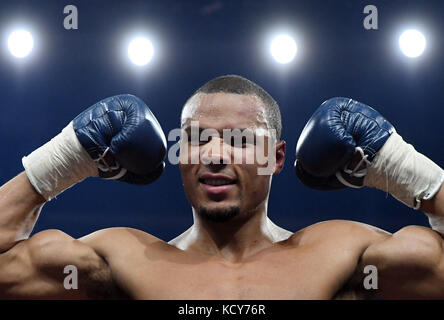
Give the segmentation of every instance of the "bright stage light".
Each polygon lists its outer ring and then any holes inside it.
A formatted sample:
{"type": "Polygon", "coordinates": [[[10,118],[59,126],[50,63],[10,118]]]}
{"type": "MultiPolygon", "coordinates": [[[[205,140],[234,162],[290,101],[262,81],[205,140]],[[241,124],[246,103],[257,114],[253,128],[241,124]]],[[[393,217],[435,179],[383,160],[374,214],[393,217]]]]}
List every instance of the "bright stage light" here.
{"type": "Polygon", "coordinates": [[[273,57],[278,63],[282,64],[286,64],[291,62],[295,58],[297,51],[297,45],[294,39],[287,35],[279,35],[272,40],[270,47],[270,52],[273,57]]]}
{"type": "Polygon", "coordinates": [[[21,58],[28,56],[32,50],[34,45],[33,37],[28,31],[24,30],[16,30],[9,35],[8,42],[8,47],[12,55],[16,57],[21,58]]]}
{"type": "Polygon", "coordinates": [[[147,65],[151,60],[154,54],[154,49],[152,44],[147,38],[141,37],[133,39],[130,43],[128,47],[128,56],[133,63],[139,66],[147,65]]]}
{"type": "Polygon", "coordinates": [[[408,57],[414,58],[420,56],[424,52],[426,45],[426,40],[423,34],[417,30],[411,29],[403,32],[399,39],[399,45],[402,52],[408,57]]]}

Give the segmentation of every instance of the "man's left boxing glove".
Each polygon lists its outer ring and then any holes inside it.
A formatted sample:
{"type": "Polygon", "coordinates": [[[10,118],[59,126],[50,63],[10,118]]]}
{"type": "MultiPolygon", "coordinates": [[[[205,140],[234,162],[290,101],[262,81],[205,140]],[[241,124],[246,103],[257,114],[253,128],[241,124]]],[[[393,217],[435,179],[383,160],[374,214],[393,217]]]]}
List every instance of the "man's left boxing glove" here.
{"type": "Polygon", "coordinates": [[[410,207],[418,209],[422,200],[430,199],[438,190],[444,179],[444,171],[429,159],[415,150],[411,145],[406,143],[396,132],[394,128],[384,117],[371,107],[351,99],[339,97],[327,100],[317,109],[304,128],[298,141],[296,151],[295,172],[302,183],[311,188],[323,190],[368,186],[377,188],[390,193],[396,198],[410,207]],[[352,164],[352,160],[357,152],[361,153],[359,162],[352,164]]]}
{"type": "Polygon", "coordinates": [[[132,95],[123,94],[107,98],[95,104],[80,114],[63,129],[61,133],[23,159],[22,162],[29,180],[36,190],[48,201],[66,189],[90,176],[99,176],[105,179],[112,179],[135,184],[148,184],[159,178],[163,171],[165,165],[164,160],[166,153],[166,140],[161,127],[153,114],[143,101],[132,95]]]}

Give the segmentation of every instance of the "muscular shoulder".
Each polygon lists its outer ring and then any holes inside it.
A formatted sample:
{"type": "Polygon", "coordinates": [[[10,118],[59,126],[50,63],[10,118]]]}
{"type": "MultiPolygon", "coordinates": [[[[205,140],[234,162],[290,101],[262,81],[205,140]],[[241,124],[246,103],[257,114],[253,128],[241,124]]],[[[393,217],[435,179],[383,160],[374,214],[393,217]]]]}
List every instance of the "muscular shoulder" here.
{"type": "Polygon", "coordinates": [[[146,232],[136,229],[124,227],[116,227],[99,230],[79,239],[81,241],[91,247],[101,256],[107,260],[119,254],[119,256],[129,254],[139,250],[154,248],[160,246],[167,245],[164,241],[146,232]]]}
{"type": "Polygon", "coordinates": [[[366,224],[358,222],[345,220],[329,220],[314,224],[298,231],[292,235],[291,240],[301,244],[310,244],[326,242],[335,244],[348,243],[352,246],[363,247],[367,247],[373,243],[384,240],[390,236],[391,234],[379,228],[366,224]]]}
{"type": "Polygon", "coordinates": [[[315,256],[319,264],[328,266],[329,273],[335,280],[331,285],[335,298],[358,299],[363,298],[361,292],[356,289],[359,284],[361,274],[359,266],[360,266],[363,255],[369,247],[376,243],[381,242],[390,237],[390,233],[384,231],[378,228],[362,223],[352,221],[340,220],[331,220],[317,223],[307,227],[295,233],[290,239],[292,246],[306,250],[315,256]]]}
{"type": "Polygon", "coordinates": [[[171,251],[176,249],[172,246],[152,235],[137,229],[119,227],[101,230],[79,239],[95,250],[106,262],[109,267],[114,283],[129,297],[133,297],[139,288],[141,282],[146,281],[154,281],[157,267],[159,261],[164,261],[171,251]]]}
{"type": "Polygon", "coordinates": [[[50,269],[54,266],[60,266],[70,264],[75,264],[79,269],[88,270],[99,268],[102,266],[102,261],[92,248],[78,240],[59,230],[53,229],[49,229],[37,233],[29,239],[17,245],[19,249],[22,244],[26,248],[33,263],[40,268],[46,268],[50,269]]]}

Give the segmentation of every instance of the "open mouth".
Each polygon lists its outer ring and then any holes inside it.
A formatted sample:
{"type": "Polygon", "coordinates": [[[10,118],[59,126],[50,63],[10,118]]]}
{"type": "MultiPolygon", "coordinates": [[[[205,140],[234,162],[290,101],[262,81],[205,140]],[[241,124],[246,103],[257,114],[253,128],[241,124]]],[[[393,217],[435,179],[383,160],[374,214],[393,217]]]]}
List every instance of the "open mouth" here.
{"type": "Polygon", "coordinates": [[[199,178],[199,182],[201,186],[208,196],[220,198],[220,197],[224,197],[228,195],[230,191],[234,188],[237,183],[237,180],[221,174],[212,174],[206,173],[199,178]]]}
{"type": "Polygon", "coordinates": [[[236,184],[236,181],[231,179],[221,178],[203,178],[199,179],[199,181],[200,183],[212,186],[220,186],[236,184]]]}

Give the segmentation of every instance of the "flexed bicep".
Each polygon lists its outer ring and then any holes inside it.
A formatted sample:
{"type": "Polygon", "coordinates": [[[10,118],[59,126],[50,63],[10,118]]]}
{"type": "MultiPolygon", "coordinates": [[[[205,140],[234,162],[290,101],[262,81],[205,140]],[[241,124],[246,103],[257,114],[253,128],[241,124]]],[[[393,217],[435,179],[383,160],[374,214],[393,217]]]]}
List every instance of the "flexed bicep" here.
{"type": "Polygon", "coordinates": [[[400,230],[385,240],[374,244],[368,247],[364,253],[360,265],[361,269],[366,266],[374,266],[376,273],[377,288],[368,290],[368,294],[375,297],[387,299],[444,299],[444,257],[443,252],[442,239],[440,235],[434,231],[428,228],[416,226],[409,226],[400,230]]]}
{"type": "Polygon", "coordinates": [[[110,270],[106,263],[92,248],[62,232],[57,230],[46,230],[35,235],[29,239],[20,242],[12,248],[0,255],[0,298],[7,299],[84,299],[109,297],[114,290],[110,270]]]}

